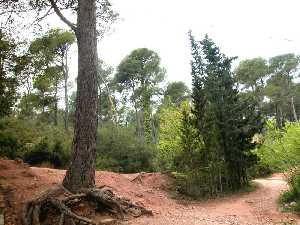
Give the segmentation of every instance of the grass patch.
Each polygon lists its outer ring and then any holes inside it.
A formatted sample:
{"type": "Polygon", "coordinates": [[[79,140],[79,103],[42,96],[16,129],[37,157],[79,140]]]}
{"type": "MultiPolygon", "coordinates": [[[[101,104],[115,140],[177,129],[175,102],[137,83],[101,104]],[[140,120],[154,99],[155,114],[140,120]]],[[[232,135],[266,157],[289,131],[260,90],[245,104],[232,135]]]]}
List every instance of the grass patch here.
{"type": "Polygon", "coordinates": [[[256,190],[258,186],[258,184],[252,181],[250,181],[248,185],[245,186],[238,190],[234,191],[227,190],[222,192],[217,193],[217,194],[212,196],[208,194],[207,193],[205,187],[206,189],[206,184],[197,180],[190,179],[187,175],[180,173],[176,173],[175,172],[171,173],[171,175],[174,180],[173,183],[172,194],[172,198],[177,199],[191,200],[201,201],[205,201],[209,199],[215,199],[233,196],[236,195],[247,194],[256,190]],[[205,193],[207,194],[202,194],[205,193]]]}

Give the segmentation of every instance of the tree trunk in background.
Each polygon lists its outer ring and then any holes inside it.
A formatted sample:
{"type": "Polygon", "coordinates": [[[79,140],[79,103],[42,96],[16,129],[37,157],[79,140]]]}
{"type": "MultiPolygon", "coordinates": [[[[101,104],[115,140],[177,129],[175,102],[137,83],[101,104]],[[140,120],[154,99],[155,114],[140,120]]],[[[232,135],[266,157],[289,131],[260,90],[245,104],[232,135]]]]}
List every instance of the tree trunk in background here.
{"type": "Polygon", "coordinates": [[[69,74],[68,69],[68,59],[67,50],[66,53],[65,58],[66,62],[64,64],[64,58],[62,58],[62,64],[63,62],[62,68],[63,66],[64,79],[64,83],[65,99],[65,105],[64,126],[66,131],[68,131],[68,116],[69,112],[68,99],[68,78],[69,74]]]}
{"type": "Polygon", "coordinates": [[[42,103],[42,113],[44,116],[45,110],[45,95],[43,91],[42,94],[41,92],[43,102],[42,103]]]}
{"type": "MultiPolygon", "coordinates": [[[[135,111],[136,123],[136,133],[138,137],[141,137],[142,136],[141,129],[141,125],[139,113],[138,108],[137,102],[135,98],[134,97],[133,102],[135,111]]],[[[135,93],[135,88],[133,84],[132,87],[132,92],[135,93]]]]}
{"type": "Polygon", "coordinates": [[[275,107],[276,111],[276,120],[277,128],[281,129],[283,127],[282,122],[282,110],[280,109],[280,105],[279,107],[277,103],[275,107]]]}
{"type": "Polygon", "coordinates": [[[97,112],[98,122],[98,126],[102,127],[102,121],[101,112],[102,96],[102,91],[98,80],[97,86],[98,84],[98,97],[97,112]]]}
{"type": "Polygon", "coordinates": [[[294,121],[297,121],[298,119],[295,107],[294,102],[294,97],[291,97],[291,106],[294,119],[294,121]]]}
{"type": "Polygon", "coordinates": [[[58,75],[56,75],[55,82],[55,94],[54,99],[55,97],[54,113],[54,125],[57,126],[58,124],[58,97],[57,99],[58,91],[58,75]]]}
{"type": "Polygon", "coordinates": [[[78,3],[77,32],[76,32],[78,47],[78,67],[77,90],[76,107],[75,118],[74,137],[73,141],[71,162],[62,184],[70,191],[75,192],[83,188],[90,188],[95,186],[95,170],[96,148],[97,118],[97,47],[96,24],[96,5],[95,0],[79,0],[78,3]]]}

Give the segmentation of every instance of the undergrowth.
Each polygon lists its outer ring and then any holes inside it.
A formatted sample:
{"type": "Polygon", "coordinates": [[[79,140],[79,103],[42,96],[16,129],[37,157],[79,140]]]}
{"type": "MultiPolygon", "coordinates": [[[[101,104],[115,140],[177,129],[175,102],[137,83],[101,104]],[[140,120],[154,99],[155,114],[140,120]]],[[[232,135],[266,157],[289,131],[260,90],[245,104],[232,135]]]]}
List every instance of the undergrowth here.
{"type": "Polygon", "coordinates": [[[286,191],[282,193],[279,199],[279,203],[284,211],[292,211],[300,215],[300,168],[295,168],[290,170],[288,176],[288,180],[289,190],[286,191]]]}

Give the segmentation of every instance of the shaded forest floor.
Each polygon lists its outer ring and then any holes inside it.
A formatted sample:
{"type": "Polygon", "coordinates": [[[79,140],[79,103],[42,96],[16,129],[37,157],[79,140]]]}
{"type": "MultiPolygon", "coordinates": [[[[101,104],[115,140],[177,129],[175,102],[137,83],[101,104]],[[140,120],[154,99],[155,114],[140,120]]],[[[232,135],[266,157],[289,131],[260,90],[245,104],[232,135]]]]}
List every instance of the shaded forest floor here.
{"type": "MultiPolygon", "coordinates": [[[[244,193],[236,194],[222,198],[200,202],[174,198],[172,193],[169,190],[172,185],[172,179],[165,174],[157,173],[127,174],[120,174],[109,172],[96,172],[96,179],[97,186],[107,185],[117,194],[144,205],[147,208],[153,210],[154,216],[144,216],[136,219],[131,218],[121,224],[142,225],[169,225],[173,224],[180,225],[191,225],[195,224],[204,225],[226,225],[224,224],[259,225],[292,224],[300,224],[300,218],[290,213],[283,213],[279,211],[278,206],[276,202],[281,192],[287,189],[287,185],[281,174],[276,174],[269,178],[254,180],[257,186],[256,190],[250,193],[244,193]]],[[[0,158],[0,215],[2,210],[5,217],[5,225],[20,224],[17,219],[20,214],[20,210],[25,202],[33,198],[45,190],[60,183],[64,177],[65,171],[45,168],[29,167],[20,161],[4,160],[0,158]]],[[[102,219],[110,215],[101,215],[102,219]]],[[[0,225],[1,225],[1,215],[0,217],[0,225]]]]}

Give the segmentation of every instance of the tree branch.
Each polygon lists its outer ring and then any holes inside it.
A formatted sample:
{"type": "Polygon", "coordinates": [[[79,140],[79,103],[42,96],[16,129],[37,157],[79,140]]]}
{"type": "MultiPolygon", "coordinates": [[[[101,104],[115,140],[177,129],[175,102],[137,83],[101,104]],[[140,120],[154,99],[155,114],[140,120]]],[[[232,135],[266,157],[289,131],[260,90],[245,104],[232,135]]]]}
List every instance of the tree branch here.
{"type": "Polygon", "coordinates": [[[30,25],[31,26],[41,21],[46,17],[53,13],[52,11],[51,13],[51,11],[53,7],[52,7],[42,16],[40,16],[38,12],[38,14],[35,19],[30,25]]]}
{"type": "Polygon", "coordinates": [[[61,12],[56,3],[54,0],[49,0],[55,12],[64,23],[66,23],[76,34],[76,29],[77,29],[75,24],[71,23],[61,12]]]}

